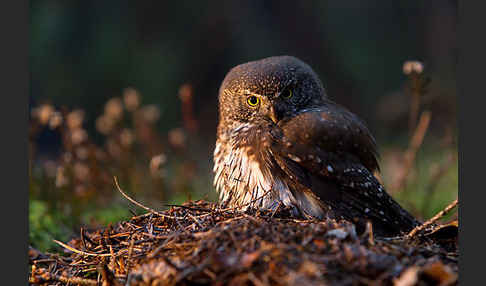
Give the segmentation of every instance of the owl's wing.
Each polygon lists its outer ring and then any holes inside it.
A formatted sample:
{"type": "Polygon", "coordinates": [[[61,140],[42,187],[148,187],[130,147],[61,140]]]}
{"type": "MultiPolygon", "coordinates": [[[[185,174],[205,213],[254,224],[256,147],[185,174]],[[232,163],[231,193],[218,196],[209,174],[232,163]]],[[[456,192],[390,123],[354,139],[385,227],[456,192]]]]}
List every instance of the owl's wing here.
{"type": "Polygon", "coordinates": [[[344,108],[336,104],[329,103],[317,109],[308,110],[280,123],[283,133],[285,139],[292,143],[296,143],[305,146],[311,146],[324,151],[338,154],[343,153],[353,155],[362,164],[371,171],[379,170],[377,159],[376,142],[366,126],[358,117],[344,108]]]}
{"type": "Polygon", "coordinates": [[[403,231],[408,231],[416,225],[417,221],[387,194],[384,189],[374,176],[372,172],[378,169],[376,146],[374,139],[362,121],[353,114],[342,107],[330,103],[320,108],[303,112],[288,120],[279,123],[279,127],[271,131],[270,149],[281,169],[287,174],[291,181],[286,183],[303,192],[311,190],[313,194],[317,195],[325,205],[330,206],[334,214],[351,220],[362,219],[368,219],[372,221],[375,229],[383,234],[397,234],[403,231]]]}

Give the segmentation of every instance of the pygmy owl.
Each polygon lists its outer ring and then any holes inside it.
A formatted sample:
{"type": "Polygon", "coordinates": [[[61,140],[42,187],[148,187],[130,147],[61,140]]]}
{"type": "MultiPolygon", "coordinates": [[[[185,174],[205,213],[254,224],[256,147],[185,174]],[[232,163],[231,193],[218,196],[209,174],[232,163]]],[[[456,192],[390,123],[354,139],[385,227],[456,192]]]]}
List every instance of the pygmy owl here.
{"type": "Polygon", "coordinates": [[[278,56],[250,62],[236,66],[228,72],[219,90],[219,121],[214,157],[214,183],[222,205],[233,207],[240,206],[269,209],[282,205],[289,207],[296,214],[304,217],[346,219],[363,228],[365,221],[371,221],[376,235],[397,235],[410,230],[418,224],[417,220],[390,197],[373,174],[379,170],[375,140],[363,122],[354,114],[329,99],[321,81],[311,67],[297,58],[289,56],[278,56]]]}

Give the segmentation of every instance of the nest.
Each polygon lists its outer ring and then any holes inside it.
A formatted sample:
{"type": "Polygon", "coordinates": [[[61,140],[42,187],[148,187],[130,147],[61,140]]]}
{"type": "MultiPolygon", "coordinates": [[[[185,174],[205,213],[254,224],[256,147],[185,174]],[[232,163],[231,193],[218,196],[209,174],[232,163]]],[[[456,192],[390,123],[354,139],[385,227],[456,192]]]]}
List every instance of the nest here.
{"type": "Polygon", "coordinates": [[[102,229],[89,232],[81,230],[80,236],[65,244],[58,241],[66,250],[66,255],[40,253],[31,247],[29,252],[31,268],[29,282],[34,285],[219,285],[401,285],[446,285],[457,284],[458,273],[456,244],[457,239],[446,247],[420,235],[412,239],[379,239],[373,237],[371,225],[362,233],[357,233],[353,224],[345,221],[324,220],[304,220],[293,217],[285,208],[275,212],[249,210],[244,212],[233,209],[218,209],[216,204],[204,201],[192,201],[163,212],[150,212],[102,229]]]}

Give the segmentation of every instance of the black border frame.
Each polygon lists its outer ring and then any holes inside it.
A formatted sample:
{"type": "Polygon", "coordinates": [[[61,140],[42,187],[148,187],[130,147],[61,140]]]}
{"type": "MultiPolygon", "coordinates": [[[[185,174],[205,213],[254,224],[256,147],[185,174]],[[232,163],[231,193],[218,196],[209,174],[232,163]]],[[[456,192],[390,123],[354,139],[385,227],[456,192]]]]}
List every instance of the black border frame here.
{"type": "Polygon", "coordinates": [[[2,246],[4,255],[3,259],[7,266],[3,268],[8,271],[2,278],[9,282],[1,282],[6,285],[26,285],[28,281],[28,238],[28,149],[28,114],[29,74],[29,1],[11,1],[2,5],[2,23],[1,27],[2,43],[2,66],[3,73],[2,87],[3,109],[1,113],[3,128],[1,140],[6,146],[2,147],[2,209],[2,246]]]}
{"type": "Polygon", "coordinates": [[[458,82],[457,99],[459,114],[458,118],[459,142],[459,242],[459,282],[464,285],[481,285],[475,281],[483,280],[484,265],[479,261],[484,260],[484,237],[481,233],[484,225],[484,219],[481,211],[484,207],[484,155],[478,153],[485,150],[486,140],[482,136],[484,132],[482,116],[485,105],[479,103],[479,99],[484,98],[484,72],[486,65],[485,55],[486,47],[484,36],[484,1],[459,1],[458,6],[458,73],[458,82]]]}

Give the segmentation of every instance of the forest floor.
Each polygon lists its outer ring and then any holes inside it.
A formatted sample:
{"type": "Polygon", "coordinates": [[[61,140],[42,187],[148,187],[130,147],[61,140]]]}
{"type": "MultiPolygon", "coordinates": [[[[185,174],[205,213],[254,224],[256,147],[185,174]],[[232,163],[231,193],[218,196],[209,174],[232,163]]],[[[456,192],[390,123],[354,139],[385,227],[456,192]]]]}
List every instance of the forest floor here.
{"type": "Polygon", "coordinates": [[[33,248],[29,249],[30,285],[298,285],[458,285],[457,221],[446,225],[424,228],[410,236],[391,238],[374,238],[371,225],[358,234],[353,224],[344,221],[324,220],[304,220],[293,217],[284,209],[276,212],[258,211],[241,211],[234,209],[218,209],[216,204],[202,201],[191,201],[162,212],[150,210],[146,213],[101,229],[87,231],[82,229],[79,236],[66,243],[55,241],[65,249],[64,253],[43,253],[33,248]]]}

